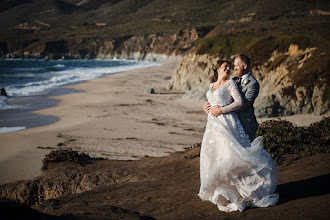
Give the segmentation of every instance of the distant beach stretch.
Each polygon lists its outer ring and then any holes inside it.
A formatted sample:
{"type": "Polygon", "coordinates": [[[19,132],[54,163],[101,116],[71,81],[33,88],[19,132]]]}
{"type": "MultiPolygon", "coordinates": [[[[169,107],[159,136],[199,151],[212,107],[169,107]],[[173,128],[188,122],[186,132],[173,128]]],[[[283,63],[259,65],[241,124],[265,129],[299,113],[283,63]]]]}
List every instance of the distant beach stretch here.
{"type": "Polygon", "coordinates": [[[150,62],[142,62],[123,60],[52,60],[48,61],[44,60],[22,59],[16,59],[12,60],[0,60],[0,87],[5,91],[7,96],[0,96],[0,109],[1,113],[0,122],[0,133],[12,132],[35,126],[45,125],[57,121],[52,117],[44,118],[28,115],[27,112],[49,107],[57,103],[55,101],[47,100],[47,96],[55,96],[71,92],[74,90],[61,89],[60,86],[84,81],[105,76],[111,74],[138,68],[159,65],[158,63],[150,62]]]}

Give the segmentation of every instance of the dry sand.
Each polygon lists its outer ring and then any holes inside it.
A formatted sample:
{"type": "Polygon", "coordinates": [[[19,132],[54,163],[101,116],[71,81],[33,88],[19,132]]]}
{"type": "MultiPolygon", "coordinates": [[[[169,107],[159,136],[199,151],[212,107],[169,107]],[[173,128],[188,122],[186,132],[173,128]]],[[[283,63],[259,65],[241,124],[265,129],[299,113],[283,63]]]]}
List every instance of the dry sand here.
{"type": "MultiPolygon", "coordinates": [[[[206,122],[206,118],[202,110],[203,101],[182,99],[182,92],[166,90],[171,76],[179,61],[168,61],[159,66],[137,69],[89,81],[69,87],[82,91],[81,92],[54,97],[60,101],[57,106],[35,112],[36,114],[51,115],[59,118],[58,122],[45,126],[33,128],[12,133],[0,134],[1,149],[0,160],[0,184],[18,180],[33,178],[39,175],[43,157],[53,149],[70,148],[87,153],[91,156],[104,157],[111,159],[125,160],[138,159],[146,156],[159,157],[164,156],[176,151],[181,151],[186,147],[201,141],[206,122]],[[155,87],[155,94],[146,93],[149,84],[155,87]]],[[[300,126],[306,126],[323,118],[320,116],[304,115],[284,118],[300,126]]],[[[264,122],[267,119],[259,119],[264,122]]]]}

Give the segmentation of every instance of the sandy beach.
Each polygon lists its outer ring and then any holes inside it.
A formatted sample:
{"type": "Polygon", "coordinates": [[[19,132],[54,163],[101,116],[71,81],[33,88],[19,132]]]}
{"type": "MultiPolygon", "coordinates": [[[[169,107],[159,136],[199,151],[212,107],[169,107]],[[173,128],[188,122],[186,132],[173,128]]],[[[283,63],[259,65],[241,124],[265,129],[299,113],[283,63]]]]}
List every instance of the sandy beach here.
{"type": "MultiPolygon", "coordinates": [[[[54,107],[34,112],[36,114],[56,116],[60,119],[55,123],[48,125],[24,130],[12,133],[0,134],[1,147],[0,162],[0,184],[7,183],[15,180],[30,179],[41,174],[40,170],[44,156],[53,149],[68,148],[87,153],[93,157],[103,157],[116,160],[135,160],[146,156],[155,157],[161,157],[177,151],[181,151],[186,147],[201,141],[207,118],[202,110],[203,101],[186,99],[181,98],[183,93],[166,89],[172,74],[179,61],[168,61],[159,66],[155,66],[132,70],[70,86],[70,87],[81,92],[54,97],[60,102],[54,107]],[[155,94],[150,94],[145,91],[151,84],[155,89],[155,94]]],[[[298,115],[284,118],[300,126],[307,126],[311,123],[321,120],[323,116],[303,115],[298,115]]],[[[259,119],[260,123],[268,119],[259,119]]]]}
{"type": "Polygon", "coordinates": [[[61,102],[54,107],[38,111],[33,113],[44,115],[51,115],[60,118],[57,122],[49,125],[0,135],[1,143],[0,170],[1,175],[0,184],[16,180],[33,178],[41,173],[40,169],[45,155],[54,149],[69,148],[85,152],[94,157],[105,157],[110,159],[129,160],[141,158],[147,156],[160,157],[176,151],[181,151],[186,147],[200,141],[205,124],[205,116],[201,110],[202,101],[181,99],[181,92],[167,90],[168,83],[178,61],[169,61],[160,66],[137,69],[88,81],[81,84],[69,86],[82,92],[53,97],[61,102]],[[155,88],[155,94],[145,93],[150,84],[155,88]]]}

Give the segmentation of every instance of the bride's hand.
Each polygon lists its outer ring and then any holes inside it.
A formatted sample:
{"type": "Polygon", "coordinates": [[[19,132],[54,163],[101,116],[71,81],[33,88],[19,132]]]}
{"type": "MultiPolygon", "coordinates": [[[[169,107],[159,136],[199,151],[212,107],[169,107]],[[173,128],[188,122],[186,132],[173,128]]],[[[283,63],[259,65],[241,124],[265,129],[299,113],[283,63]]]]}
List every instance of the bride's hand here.
{"type": "Polygon", "coordinates": [[[222,112],[222,108],[219,106],[212,106],[209,111],[212,115],[216,117],[220,115],[222,112]]]}
{"type": "Polygon", "coordinates": [[[209,112],[210,107],[210,103],[208,102],[203,106],[203,110],[206,111],[204,112],[208,114],[209,112]]]}

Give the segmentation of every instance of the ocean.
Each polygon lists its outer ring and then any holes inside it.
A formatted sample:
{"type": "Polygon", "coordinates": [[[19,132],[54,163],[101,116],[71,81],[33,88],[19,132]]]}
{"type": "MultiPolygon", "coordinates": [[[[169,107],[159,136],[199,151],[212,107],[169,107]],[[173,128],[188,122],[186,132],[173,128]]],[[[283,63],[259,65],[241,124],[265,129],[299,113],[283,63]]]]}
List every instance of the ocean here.
{"type": "Polygon", "coordinates": [[[8,96],[0,96],[0,133],[13,132],[24,129],[44,125],[55,122],[57,118],[50,116],[42,116],[28,113],[35,110],[51,107],[56,104],[57,100],[48,99],[48,97],[65,94],[73,92],[79,92],[72,89],[61,88],[61,86],[77,83],[96,78],[129,70],[151,66],[159,65],[158,63],[150,62],[142,62],[123,60],[54,60],[48,61],[44,60],[20,59],[12,60],[0,60],[0,88],[4,88],[8,96]]]}

